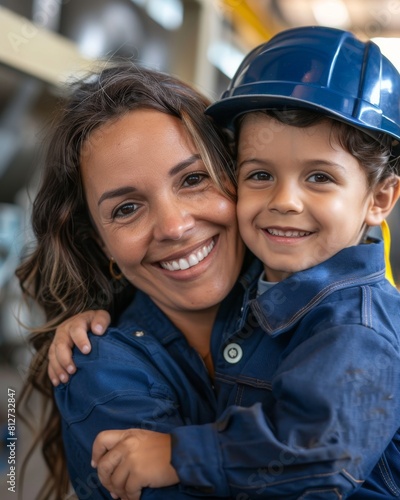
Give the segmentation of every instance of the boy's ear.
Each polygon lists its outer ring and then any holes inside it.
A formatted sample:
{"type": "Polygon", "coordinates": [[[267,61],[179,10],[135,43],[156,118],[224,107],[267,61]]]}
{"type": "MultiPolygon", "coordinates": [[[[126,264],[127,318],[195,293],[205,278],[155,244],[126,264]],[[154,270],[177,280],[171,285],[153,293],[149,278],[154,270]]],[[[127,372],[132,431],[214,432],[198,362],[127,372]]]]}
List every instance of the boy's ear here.
{"type": "Polygon", "coordinates": [[[384,220],[388,217],[396,203],[400,195],[400,177],[394,176],[384,180],[374,188],[371,203],[366,216],[365,223],[369,226],[379,226],[383,220],[384,220]]]}

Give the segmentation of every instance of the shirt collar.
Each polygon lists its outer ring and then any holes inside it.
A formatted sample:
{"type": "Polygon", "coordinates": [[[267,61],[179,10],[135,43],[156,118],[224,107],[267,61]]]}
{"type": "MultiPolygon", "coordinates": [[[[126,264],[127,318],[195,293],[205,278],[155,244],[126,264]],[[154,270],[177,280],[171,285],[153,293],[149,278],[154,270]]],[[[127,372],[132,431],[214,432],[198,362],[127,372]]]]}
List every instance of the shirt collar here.
{"type": "Polygon", "coordinates": [[[337,290],[383,279],[385,274],[383,254],[383,243],[375,241],[371,244],[362,244],[344,249],[326,261],[309,269],[296,273],[272,287],[251,303],[251,307],[260,325],[268,334],[275,335],[282,333],[290,328],[310,310],[327,296],[337,290]]]}
{"type": "Polygon", "coordinates": [[[245,291],[254,286],[257,282],[260,276],[263,271],[263,266],[259,259],[258,259],[249,251],[247,251],[241,273],[239,278],[238,283],[245,291]]]}

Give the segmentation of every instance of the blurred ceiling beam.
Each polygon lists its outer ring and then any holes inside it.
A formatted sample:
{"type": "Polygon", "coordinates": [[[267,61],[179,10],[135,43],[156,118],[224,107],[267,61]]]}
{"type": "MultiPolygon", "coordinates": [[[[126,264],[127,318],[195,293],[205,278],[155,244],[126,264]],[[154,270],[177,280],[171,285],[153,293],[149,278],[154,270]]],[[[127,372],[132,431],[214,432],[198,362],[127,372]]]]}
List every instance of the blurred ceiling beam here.
{"type": "Polygon", "coordinates": [[[54,85],[61,85],[72,76],[84,73],[94,68],[94,62],[82,56],[73,42],[55,33],[39,27],[27,19],[14,13],[8,9],[0,6],[0,62],[10,66],[27,74],[54,85]]]}
{"type": "Polygon", "coordinates": [[[251,48],[260,44],[271,38],[281,28],[276,24],[276,20],[266,12],[262,5],[260,5],[259,0],[219,0],[222,5],[225,16],[231,20],[240,38],[247,46],[251,48]]]}

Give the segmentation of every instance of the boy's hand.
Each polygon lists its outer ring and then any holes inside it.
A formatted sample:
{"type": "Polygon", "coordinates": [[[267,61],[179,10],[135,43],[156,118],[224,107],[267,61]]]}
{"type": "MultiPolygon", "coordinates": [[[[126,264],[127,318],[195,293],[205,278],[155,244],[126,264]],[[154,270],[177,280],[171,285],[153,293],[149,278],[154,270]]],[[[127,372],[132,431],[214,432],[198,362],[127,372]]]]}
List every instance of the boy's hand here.
{"type": "Polygon", "coordinates": [[[76,371],[76,367],[72,359],[72,348],[76,345],[83,354],[90,353],[91,347],[87,333],[89,330],[98,335],[103,335],[110,322],[110,316],[108,312],[103,310],[89,310],[74,316],[63,322],[57,327],[54,338],[50,346],[48,356],[49,360],[48,371],[48,375],[53,385],[57,386],[60,382],[65,383],[70,379],[68,374],[72,374],[76,371]]]}
{"type": "Polygon", "coordinates": [[[92,466],[97,468],[99,478],[104,487],[109,490],[113,498],[120,498],[124,500],[140,500],[142,488],[157,488],[169,486],[179,483],[179,479],[171,463],[171,435],[139,429],[129,429],[127,430],[111,430],[101,432],[96,438],[93,445],[92,460],[92,466]]]}

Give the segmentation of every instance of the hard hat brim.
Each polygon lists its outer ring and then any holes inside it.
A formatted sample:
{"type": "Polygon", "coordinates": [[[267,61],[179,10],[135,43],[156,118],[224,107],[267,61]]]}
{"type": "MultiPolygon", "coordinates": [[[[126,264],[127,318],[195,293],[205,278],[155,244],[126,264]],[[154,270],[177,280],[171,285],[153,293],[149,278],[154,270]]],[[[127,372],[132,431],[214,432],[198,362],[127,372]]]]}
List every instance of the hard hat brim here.
{"type": "MultiPolygon", "coordinates": [[[[379,110],[374,109],[370,104],[361,102],[357,103],[361,110],[359,118],[354,118],[351,113],[356,103],[342,99],[340,95],[334,96],[338,103],[342,101],[336,108],[341,110],[341,112],[335,112],[331,105],[328,107],[318,103],[316,99],[312,102],[291,96],[283,95],[277,95],[254,94],[242,96],[238,95],[223,99],[209,106],[206,111],[207,115],[211,116],[218,125],[233,131],[238,118],[247,113],[271,109],[279,110],[290,109],[305,109],[317,111],[333,119],[339,120],[363,131],[372,137],[378,140],[382,135],[382,120],[385,121],[384,128],[395,140],[400,141],[400,134],[399,125],[391,122],[383,117],[379,110]],[[363,120],[363,116],[367,120],[367,124],[363,120]],[[370,125],[375,121],[375,126],[370,125]]],[[[306,90],[309,92],[309,86],[306,90]]],[[[317,91],[321,89],[314,89],[317,91]]]]}

